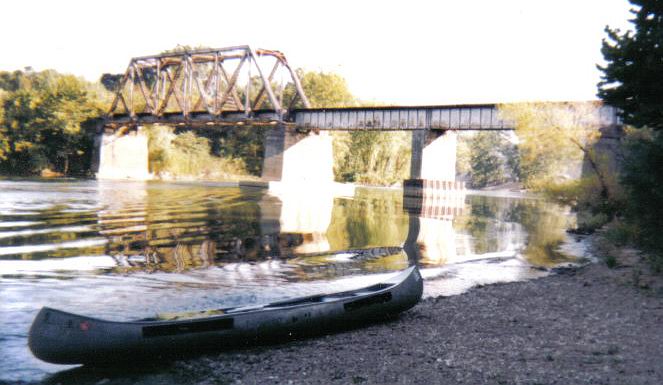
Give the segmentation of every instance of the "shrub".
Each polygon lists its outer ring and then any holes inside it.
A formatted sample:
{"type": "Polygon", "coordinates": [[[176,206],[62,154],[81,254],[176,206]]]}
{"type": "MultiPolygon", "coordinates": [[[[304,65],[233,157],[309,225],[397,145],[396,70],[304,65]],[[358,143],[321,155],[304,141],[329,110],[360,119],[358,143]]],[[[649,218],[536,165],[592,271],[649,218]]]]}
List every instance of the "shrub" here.
{"type": "Polygon", "coordinates": [[[246,165],[243,160],[228,156],[215,156],[211,154],[209,139],[197,135],[191,131],[175,134],[172,128],[163,126],[154,126],[148,129],[150,170],[156,175],[162,177],[169,176],[174,178],[189,177],[200,177],[206,179],[219,179],[217,180],[244,178],[250,177],[246,165]]]}
{"type": "Polygon", "coordinates": [[[622,181],[628,195],[626,210],[626,217],[628,221],[638,227],[638,241],[649,253],[653,265],[659,269],[663,266],[663,238],[660,233],[663,228],[663,177],[663,135],[657,132],[650,132],[650,135],[640,135],[628,141],[622,181]]]}

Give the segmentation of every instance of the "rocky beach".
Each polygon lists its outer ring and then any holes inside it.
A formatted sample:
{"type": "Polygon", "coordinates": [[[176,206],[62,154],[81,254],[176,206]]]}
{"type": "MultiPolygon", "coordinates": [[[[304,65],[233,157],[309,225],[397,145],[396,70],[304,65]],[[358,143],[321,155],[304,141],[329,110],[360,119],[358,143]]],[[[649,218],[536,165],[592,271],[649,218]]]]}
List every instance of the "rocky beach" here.
{"type": "Polygon", "coordinates": [[[44,383],[126,384],[383,384],[663,384],[663,292],[660,278],[646,273],[647,269],[635,254],[623,253],[617,268],[610,269],[601,263],[557,270],[547,277],[530,281],[483,286],[460,295],[425,299],[415,307],[394,320],[320,337],[267,346],[204,355],[146,367],[139,363],[125,370],[80,368],[52,375],[44,383]]]}

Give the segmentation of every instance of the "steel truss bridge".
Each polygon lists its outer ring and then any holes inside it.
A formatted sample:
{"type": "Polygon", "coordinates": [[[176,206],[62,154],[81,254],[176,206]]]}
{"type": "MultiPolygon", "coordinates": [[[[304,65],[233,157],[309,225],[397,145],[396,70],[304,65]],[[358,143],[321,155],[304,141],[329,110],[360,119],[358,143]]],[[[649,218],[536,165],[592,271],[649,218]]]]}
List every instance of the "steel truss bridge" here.
{"type": "MultiPolygon", "coordinates": [[[[149,124],[160,124],[195,127],[214,126],[239,126],[284,125],[306,130],[514,130],[514,123],[500,118],[495,104],[431,106],[406,106],[330,108],[311,108],[297,73],[289,64],[284,54],[276,50],[253,49],[247,45],[214,49],[201,49],[133,58],[117,85],[114,99],[103,125],[111,129],[149,124]]],[[[619,124],[615,108],[602,107],[600,113],[603,124],[619,124]]]]}

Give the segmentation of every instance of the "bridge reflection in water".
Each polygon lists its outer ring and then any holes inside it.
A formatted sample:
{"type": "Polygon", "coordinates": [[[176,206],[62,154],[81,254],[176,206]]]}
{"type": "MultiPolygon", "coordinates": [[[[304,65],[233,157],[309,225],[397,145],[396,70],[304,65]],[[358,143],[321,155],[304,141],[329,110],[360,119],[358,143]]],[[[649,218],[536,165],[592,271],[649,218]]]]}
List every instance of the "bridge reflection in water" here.
{"type": "Polygon", "coordinates": [[[568,259],[555,250],[565,237],[564,229],[573,218],[560,207],[540,200],[473,196],[450,190],[419,197],[406,196],[399,190],[379,190],[359,189],[355,192],[293,191],[271,194],[263,190],[211,185],[135,182],[115,183],[94,182],[86,184],[44,184],[41,188],[54,190],[31,195],[34,185],[21,186],[15,195],[8,189],[5,195],[15,212],[0,213],[0,261],[6,274],[71,275],[65,272],[116,273],[183,273],[213,267],[259,271],[277,280],[311,280],[374,272],[386,272],[403,268],[409,263],[419,263],[431,278],[458,276],[470,283],[518,279],[518,274],[531,271],[530,265],[547,267],[568,259]],[[24,211],[12,199],[29,200],[24,211]],[[458,269],[485,269],[465,274],[458,269]]]}
{"type": "Polygon", "coordinates": [[[541,269],[531,267],[547,267],[570,259],[554,249],[564,240],[564,228],[572,218],[558,207],[544,201],[468,196],[457,190],[435,191],[418,198],[404,197],[401,192],[358,189],[352,196],[320,190],[305,190],[271,193],[256,189],[226,189],[222,195],[196,186],[148,184],[137,182],[129,189],[99,189],[99,199],[106,208],[98,213],[99,233],[109,238],[103,253],[116,261],[113,271],[181,272],[214,266],[223,267],[224,271],[241,271],[243,278],[260,281],[260,277],[287,271],[288,280],[331,279],[355,272],[386,272],[403,268],[410,263],[419,263],[429,281],[427,291],[431,294],[455,293],[477,284],[525,279],[541,275],[541,269]]]}
{"type": "MultiPolygon", "coordinates": [[[[373,264],[373,271],[396,270],[407,266],[407,257],[400,247],[407,228],[407,218],[402,213],[397,200],[392,200],[389,209],[368,218],[367,222],[388,223],[396,219],[391,231],[382,233],[373,225],[349,219],[364,202],[353,200],[354,189],[338,192],[321,189],[312,189],[272,193],[253,188],[229,188],[208,190],[197,186],[152,184],[144,182],[129,182],[132,186],[119,192],[109,184],[99,190],[99,199],[105,209],[98,212],[99,233],[109,238],[103,253],[116,261],[115,272],[149,271],[180,272],[212,266],[241,269],[246,272],[284,269],[299,270],[298,279],[332,278],[340,274],[339,269],[359,272],[366,268],[365,262],[387,256],[395,256],[386,264],[373,264]],[[326,274],[312,274],[314,270],[320,270],[320,266],[334,264],[334,260],[339,263],[326,274]],[[358,227],[350,235],[346,227],[354,224],[358,227]]],[[[370,204],[381,206],[377,201],[370,204]]]]}

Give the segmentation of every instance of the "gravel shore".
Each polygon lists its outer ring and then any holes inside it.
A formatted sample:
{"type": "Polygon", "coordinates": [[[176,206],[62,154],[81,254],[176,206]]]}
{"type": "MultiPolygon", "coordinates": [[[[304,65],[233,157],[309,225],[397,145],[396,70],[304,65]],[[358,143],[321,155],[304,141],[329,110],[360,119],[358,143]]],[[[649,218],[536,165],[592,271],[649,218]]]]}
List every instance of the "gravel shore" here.
{"type": "Polygon", "coordinates": [[[210,354],[151,367],[139,366],[121,370],[77,369],[52,376],[45,383],[134,384],[182,383],[186,384],[485,384],[663,384],[663,296],[660,289],[633,284],[634,268],[609,269],[599,263],[580,268],[563,270],[557,274],[532,281],[485,286],[460,295],[427,299],[395,320],[326,336],[265,347],[210,354]]]}

